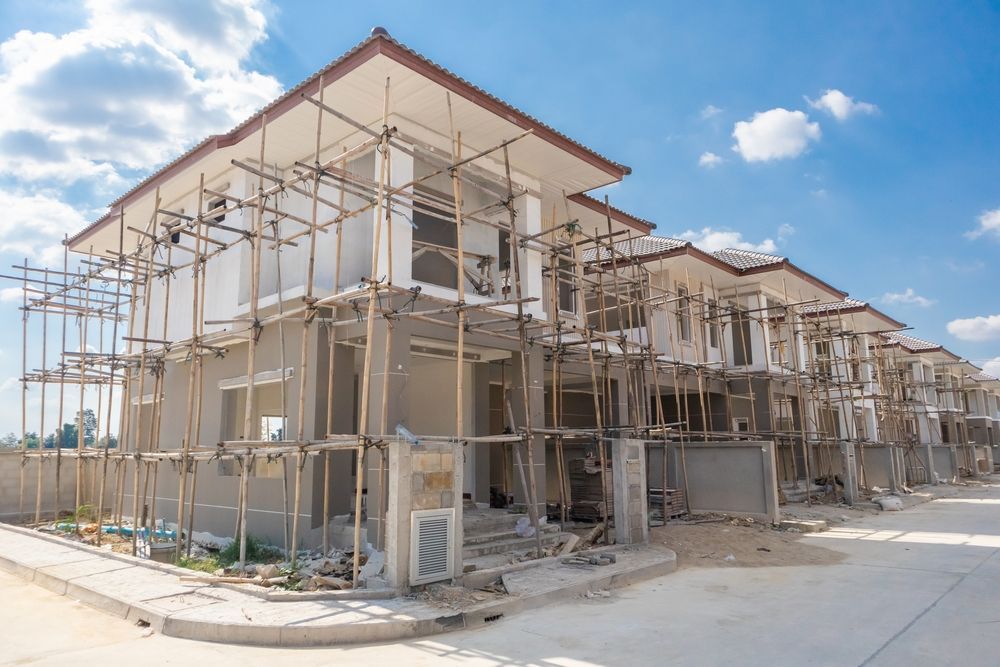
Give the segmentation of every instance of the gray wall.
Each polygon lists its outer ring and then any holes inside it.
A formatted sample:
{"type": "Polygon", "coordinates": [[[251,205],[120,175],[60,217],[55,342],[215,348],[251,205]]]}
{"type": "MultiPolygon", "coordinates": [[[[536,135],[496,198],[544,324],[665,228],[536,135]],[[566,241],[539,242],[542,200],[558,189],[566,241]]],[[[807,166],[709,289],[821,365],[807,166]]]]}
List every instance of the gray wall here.
{"type": "MultiPolygon", "coordinates": [[[[775,470],[774,446],[772,442],[711,442],[707,443],[685,443],[684,458],[686,462],[687,484],[686,489],[681,463],[681,449],[678,443],[667,443],[668,483],[671,488],[685,488],[691,512],[718,512],[743,515],[771,522],[779,521],[777,480],[775,470]]],[[[659,488],[661,483],[660,458],[656,452],[657,446],[650,454],[648,477],[650,486],[659,488]]]]}
{"type": "MultiPolygon", "coordinates": [[[[14,520],[18,519],[22,456],[19,450],[0,451],[0,520],[14,520]]],[[[56,464],[54,458],[44,460],[41,467],[42,477],[42,486],[41,507],[43,519],[52,519],[55,508],[55,476],[56,464]]],[[[23,508],[25,517],[33,520],[36,504],[36,493],[39,467],[39,459],[30,459],[24,467],[24,485],[23,508]]],[[[74,509],[75,498],[76,460],[67,458],[62,462],[60,479],[61,483],[60,500],[61,510],[69,511],[74,509]]]]}

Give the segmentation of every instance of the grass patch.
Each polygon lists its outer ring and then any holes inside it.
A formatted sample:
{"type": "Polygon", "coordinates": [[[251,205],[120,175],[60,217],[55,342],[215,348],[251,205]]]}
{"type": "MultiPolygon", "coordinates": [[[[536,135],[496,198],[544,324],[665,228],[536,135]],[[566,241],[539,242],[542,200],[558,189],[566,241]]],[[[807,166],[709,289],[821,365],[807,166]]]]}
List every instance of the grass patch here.
{"type": "Polygon", "coordinates": [[[177,566],[188,569],[212,574],[221,567],[217,557],[213,556],[202,558],[191,558],[182,556],[176,563],[177,566]]]}
{"type": "MultiPolygon", "coordinates": [[[[280,560],[281,554],[277,548],[262,541],[248,533],[246,541],[246,563],[265,563],[280,560]]],[[[240,549],[239,540],[235,540],[228,546],[219,552],[218,561],[221,566],[229,566],[239,561],[240,549]]]]}

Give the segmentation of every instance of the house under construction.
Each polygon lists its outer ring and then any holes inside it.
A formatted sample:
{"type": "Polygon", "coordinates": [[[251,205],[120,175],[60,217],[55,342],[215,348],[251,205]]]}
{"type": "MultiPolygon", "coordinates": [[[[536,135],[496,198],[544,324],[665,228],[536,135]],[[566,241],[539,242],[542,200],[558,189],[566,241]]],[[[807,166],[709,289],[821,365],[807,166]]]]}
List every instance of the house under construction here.
{"type": "Polygon", "coordinates": [[[540,551],[567,521],[592,520],[619,544],[646,540],[651,508],[665,517],[684,511],[731,511],[777,521],[780,494],[810,500],[816,481],[825,478],[834,497],[852,502],[876,487],[892,489],[990,471],[1000,428],[1000,383],[948,352],[899,333],[906,326],[780,257],[742,250],[702,251],[688,242],[652,235],[654,225],[586,193],[624,179],[630,171],[429,61],[376,28],[371,37],[226,134],[209,137],[113,202],[107,214],[65,242],[66,258],[61,267],[16,266],[14,277],[24,286],[24,398],[41,395],[40,417],[24,409],[16,516],[39,523],[87,503],[110,526],[129,525],[135,550],[142,526],[170,528],[177,556],[189,548],[193,531],[240,536],[242,562],[248,533],[295,552],[301,546],[385,551],[385,580],[396,588],[454,577],[476,552],[466,536],[517,508],[533,526],[533,549],[540,551]],[[60,428],[53,448],[29,444],[65,422],[68,396],[96,415],[96,436],[65,443],[60,428]],[[45,414],[45,397],[59,394],[59,414],[45,414]]]}

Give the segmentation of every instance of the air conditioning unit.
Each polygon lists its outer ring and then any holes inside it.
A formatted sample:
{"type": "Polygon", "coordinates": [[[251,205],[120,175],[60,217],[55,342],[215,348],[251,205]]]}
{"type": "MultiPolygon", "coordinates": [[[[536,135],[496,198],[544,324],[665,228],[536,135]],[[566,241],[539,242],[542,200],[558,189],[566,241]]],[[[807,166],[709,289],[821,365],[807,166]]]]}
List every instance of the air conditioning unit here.
{"type": "Polygon", "coordinates": [[[453,554],[455,508],[421,510],[411,511],[410,584],[417,585],[450,579],[453,575],[453,554]]]}

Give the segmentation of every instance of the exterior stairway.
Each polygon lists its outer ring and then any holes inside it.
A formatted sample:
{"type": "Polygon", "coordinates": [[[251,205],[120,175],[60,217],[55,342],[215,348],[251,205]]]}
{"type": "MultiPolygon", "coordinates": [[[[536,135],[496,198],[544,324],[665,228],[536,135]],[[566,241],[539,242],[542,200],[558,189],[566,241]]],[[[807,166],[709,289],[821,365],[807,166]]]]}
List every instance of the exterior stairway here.
{"type": "MultiPolygon", "coordinates": [[[[503,510],[477,510],[466,512],[463,521],[464,534],[463,551],[463,559],[468,560],[498,554],[517,553],[531,551],[536,545],[535,537],[519,537],[514,529],[518,519],[527,518],[527,514],[508,513],[503,510]]],[[[547,524],[540,525],[542,547],[552,546],[560,542],[561,532],[559,524],[547,524]]]]}

